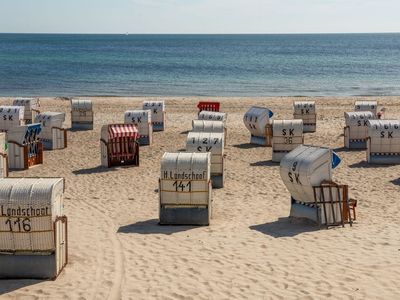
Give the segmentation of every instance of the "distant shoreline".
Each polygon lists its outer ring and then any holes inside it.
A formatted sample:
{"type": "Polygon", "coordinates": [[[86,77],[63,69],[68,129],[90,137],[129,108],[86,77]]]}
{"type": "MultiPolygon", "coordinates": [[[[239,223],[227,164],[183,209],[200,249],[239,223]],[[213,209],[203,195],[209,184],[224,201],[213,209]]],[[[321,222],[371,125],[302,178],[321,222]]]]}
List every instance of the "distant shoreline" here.
{"type": "Polygon", "coordinates": [[[113,35],[118,36],[122,35],[143,36],[149,35],[158,36],[162,35],[166,36],[170,35],[177,36],[214,36],[240,36],[253,35],[257,36],[270,35],[317,35],[355,35],[386,34],[400,34],[400,32],[395,31],[391,32],[320,32],[298,33],[127,33],[89,33],[79,33],[57,32],[39,32],[35,33],[21,32],[0,32],[0,35],[113,35]]]}
{"type": "Polygon", "coordinates": [[[253,99],[257,99],[267,101],[274,101],[278,99],[302,99],[304,98],[324,101],[325,100],[329,101],[333,99],[341,101],[346,101],[354,99],[396,99],[400,97],[400,95],[366,95],[344,96],[336,95],[314,96],[267,96],[269,95],[261,96],[202,96],[190,95],[184,96],[180,95],[176,96],[170,95],[127,95],[123,96],[105,95],[86,95],[64,96],[55,96],[51,95],[47,96],[27,95],[10,95],[4,96],[0,95],[0,100],[22,98],[37,98],[41,100],[47,100],[49,99],[63,101],[69,101],[72,99],[86,99],[84,98],[95,100],[110,99],[115,101],[129,99],[137,100],[148,99],[162,99],[175,101],[191,101],[194,99],[209,101],[226,101],[242,99],[244,101],[250,101],[253,99]]]}
{"type": "Polygon", "coordinates": [[[44,95],[26,94],[22,93],[18,94],[2,94],[0,90],[0,98],[12,98],[25,97],[48,98],[53,98],[61,100],[68,100],[74,98],[85,98],[83,97],[92,98],[148,98],[146,97],[154,98],[220,98],[224,99],[235,98],[243,98],[247,99],[252,98],[316,98],[341,98],[345,99],[357,97],[365,98],[366,97],[377,97],[381,98],[394,97],[400,97],[400,94],[382,95],[378,94],[364,95],[344,95],[346,94],[338,95],[294,95],[196,95],[192,94],[182,95],[167,95],[169,94],[161,95],[154,94],[118,95],[111,94],[107,95],[98,95],[94,94],[92,95],[78,94],[57,96],[51,95],[44,95]]]}

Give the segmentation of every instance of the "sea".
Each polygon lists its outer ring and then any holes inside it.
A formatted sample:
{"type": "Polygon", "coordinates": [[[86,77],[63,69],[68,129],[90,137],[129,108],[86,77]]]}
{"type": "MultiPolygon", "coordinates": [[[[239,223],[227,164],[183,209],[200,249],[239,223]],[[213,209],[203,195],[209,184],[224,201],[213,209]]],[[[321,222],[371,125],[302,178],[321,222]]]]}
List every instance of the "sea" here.
{"type": "Polygon", "coordinates": [[[227,35],[143,35],[125,34],[117,35],[63,34],[0,34],[0,96],[208,96],[367,96],[400,95],[400,33],[381,34],[321,34],[227,35]]]}

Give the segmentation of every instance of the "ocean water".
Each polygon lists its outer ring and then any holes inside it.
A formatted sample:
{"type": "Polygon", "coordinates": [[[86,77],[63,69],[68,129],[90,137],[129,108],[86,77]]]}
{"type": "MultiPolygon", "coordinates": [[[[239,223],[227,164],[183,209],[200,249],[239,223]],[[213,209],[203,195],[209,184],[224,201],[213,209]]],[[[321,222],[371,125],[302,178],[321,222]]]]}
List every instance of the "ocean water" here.
{"type": "Polygon", "coordinates": [[[160,96],[264,96],[285,95],[292,96],[333,95],[345,96],[370,95],[400,95],[400,34],[348,34],[292,35],[71,35],[35,34],[0,34],[0,96],[87,96],[104,95],[127,96],[135,95],[160,96]]]}

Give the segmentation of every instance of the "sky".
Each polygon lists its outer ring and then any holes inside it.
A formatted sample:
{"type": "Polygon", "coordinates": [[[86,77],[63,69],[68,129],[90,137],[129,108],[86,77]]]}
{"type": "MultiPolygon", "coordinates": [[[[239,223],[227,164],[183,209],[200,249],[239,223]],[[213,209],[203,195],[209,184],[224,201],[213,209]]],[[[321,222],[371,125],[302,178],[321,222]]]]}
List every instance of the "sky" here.
{"type": "Polygon", "coordinates": [[[333,33],[358,32],[400,32],[400,0],[113,0],[0,0],[0,32],[15,33],[158,33],[333,33]]]}

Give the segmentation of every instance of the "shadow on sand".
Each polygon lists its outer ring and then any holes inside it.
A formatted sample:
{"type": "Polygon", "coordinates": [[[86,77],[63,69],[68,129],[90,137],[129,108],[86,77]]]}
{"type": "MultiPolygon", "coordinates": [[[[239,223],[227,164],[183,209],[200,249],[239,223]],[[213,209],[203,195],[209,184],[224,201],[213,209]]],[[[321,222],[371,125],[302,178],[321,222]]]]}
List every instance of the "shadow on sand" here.
{"type": "Polygon", "coordinates": [[[158,219],[150,219],[152,220],[141,221],[133,224],[122,226],[119,228],[117,232],[127,234],[131,233],[144,234],[163,234],[168,235],[193,229],[199,226],[192,226],[170,225],[158,225],[158,219]]]}
{"type": "Polygon", "coordinates": [[[349,149],[348,149],[344,147],[338,147],[340,148],[336,148],[332,149],[333,151],[337,153],[344,152],[350,152],[353,150],[349,149]]]}
{"type": "Polygon", "coordinates": [[[277,162],[273,162],[272,160],[268,160],[266,161],[262,161],[251,163],[250,162],[250,166],[255,166],[257,167],[262,166],[279,166],[279,163],[277,162]]]}
{"type": "Polygon", "coordinates": [[[239,144],[233,145],[233,147],[241,149],[245,149],[260,148],[264,148],[266,147],[261,145],[248,143],[242,143],[244,144],[239,144]]]}
{"type": "Polygon", "coordinates": [[[79,132],[83,132],[92,131],[88,129],[84,129],[74,128],[71,127],[66,129],[67,131],[75,133],[79,132]]]}
{"type": "Polygon", "coordinates": [[[396,179],[393,180],[389,182],[393,183],[392,184],[400,186],[400,178],[396,179]]]}
{"type": "Polygon", "coordinates": [[[388,166],[389,165],[379,164],[370,164],[366,161],[360,161],[362,162],[355,163],[348,166],[350,168],[383,168],[388,166]]]}
{"type": "Polygon", "coordinates": [[[75,170],[71,172],[76,175],[94,174],[100,173],[111,172],[117,170],[114,168],[107,168],[103,166],[99,166],[95,167],[83,169],[75,170]]]}
{"type": "Polygon", "coordinates": [[[309,223],[304,221],[292,221],[290,218],[286,217],[284,218],[280,218],[276,221],[269,223],[255,225],[248,227],[252,230],[255,230],[275,238],[289,237],[293,237],[299,234],[320,230],[319,227],[314,224],[309,223]]]}
{"type": "Polygon", "coordinates": [[[19,279],[2,280],[4,279],[0,280],[0,296],[20,289],[23,288],[33,285],[38,284],[48,280],[43,280],[19,279]]]}
{"type": "Polygon", "coordinates": [[[190,131],[191,130],[188,130],[180,132],[181,135],[187,135],[190,131]]]}

